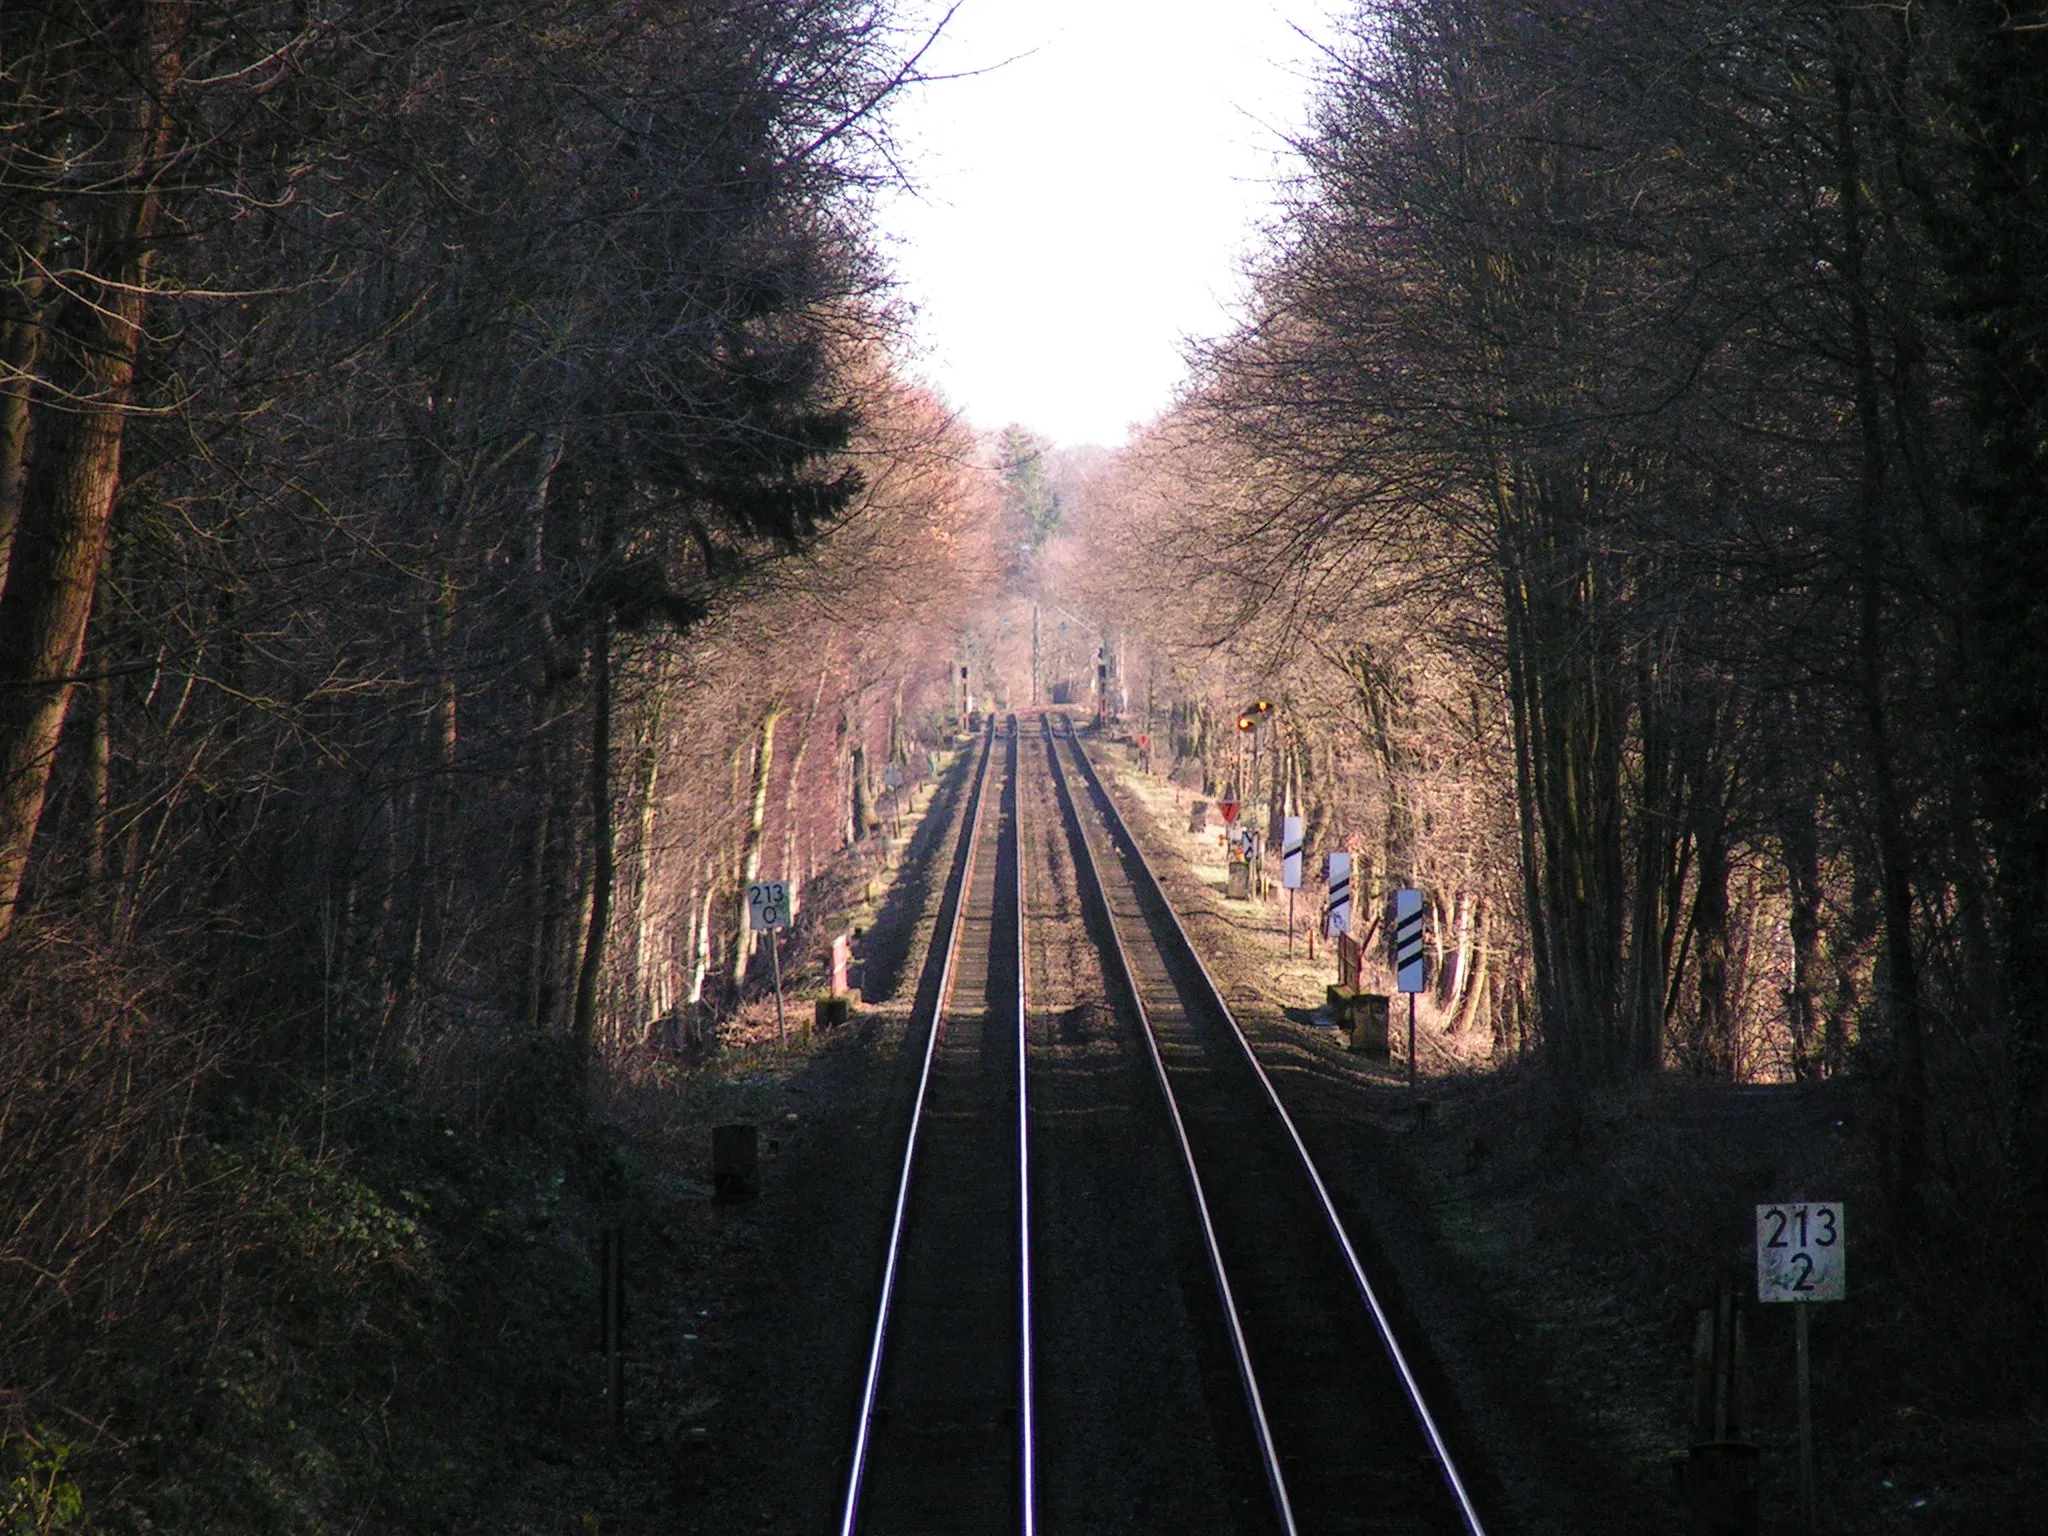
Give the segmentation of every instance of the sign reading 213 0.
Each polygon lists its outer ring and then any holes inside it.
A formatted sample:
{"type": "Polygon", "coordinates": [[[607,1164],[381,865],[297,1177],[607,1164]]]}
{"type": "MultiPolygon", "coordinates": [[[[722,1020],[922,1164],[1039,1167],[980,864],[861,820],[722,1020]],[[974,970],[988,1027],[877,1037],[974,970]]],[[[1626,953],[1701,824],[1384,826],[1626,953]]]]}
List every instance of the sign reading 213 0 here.
{"type": "Polygon", "coordinates": [[[757,931],[787,928],[791,921],[791,906],[788,884],[781,881],[766,881],[748,885],[746,894],[750,929],[757,931]]]}

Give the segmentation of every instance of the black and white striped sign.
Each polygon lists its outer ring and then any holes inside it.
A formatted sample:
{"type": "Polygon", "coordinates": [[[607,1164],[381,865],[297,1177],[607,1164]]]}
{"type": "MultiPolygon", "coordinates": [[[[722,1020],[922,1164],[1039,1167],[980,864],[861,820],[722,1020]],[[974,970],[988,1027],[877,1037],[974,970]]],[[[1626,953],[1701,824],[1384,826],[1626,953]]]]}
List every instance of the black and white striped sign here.
{"type": "Polygon", "coordinates": [[[1394,920],[1392,928],[1393,961],[1397,974],[1398,991],[1405,993],[1419,993],[1425,990],[1424,917],[1423,892],[1415,889],[1398,889],[1394,896],[1394,920]]]}
{"type": "Polygon", "coordinates": [[[1282,873],[1281,880],[1282,887],[1293,891],[1301,887],[1304,827],[1303,818],[1296,816],[1285,816],[1283,822],[1282,873]]]}
{"type": "Polygon", "coordinates": [[[1352,897],[1351,888],[1352,856],[1347,852],[1331,852],[1328,857],[1328,897],[1326,909],[1326,932],[1331,936],[1349,933],[1351,926],[1352,897]]]}

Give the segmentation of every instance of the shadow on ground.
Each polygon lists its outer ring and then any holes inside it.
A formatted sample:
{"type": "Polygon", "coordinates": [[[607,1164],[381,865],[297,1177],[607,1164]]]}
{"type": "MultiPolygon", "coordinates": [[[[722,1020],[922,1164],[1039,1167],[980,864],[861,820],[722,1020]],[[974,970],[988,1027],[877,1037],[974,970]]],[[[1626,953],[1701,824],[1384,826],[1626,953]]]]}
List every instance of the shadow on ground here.
{"type": "Polygon", "coordinates": [[[951,874],[951,863],[934,857],[936,850],[952,836],[961,799],[970,785],[978,751],[978,742],[958,754],[905,851],[898,880],[890,887],[871,927],[855,945],[854,956],[860,967],[862,1000],[873,1003],[895,998],[902,987],[904,969],[919,937],[920,920],[930,901],[934,880],[945,881],[951,874]]]}

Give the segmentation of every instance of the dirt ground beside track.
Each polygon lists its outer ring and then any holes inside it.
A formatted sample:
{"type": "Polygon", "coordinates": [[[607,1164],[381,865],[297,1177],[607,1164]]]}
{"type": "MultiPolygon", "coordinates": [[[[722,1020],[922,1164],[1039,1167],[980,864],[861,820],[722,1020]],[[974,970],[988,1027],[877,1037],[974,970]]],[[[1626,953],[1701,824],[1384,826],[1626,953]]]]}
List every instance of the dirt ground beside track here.
{"type": "MultiPolygon", "coordinates": [[[[1515,1530],[1684,1531],[1669,1459],[1689,1441],[1693,1325],[1724,1279],[1742,1300],[1754,1295],[1753,1213],[1756,1203],[1801,1198],[1846,1201],[1851,1237],[1848,1301],[1815,1309],[1811,1334],[1821,1532],[2048,1532],[2048,1426],[1995,1348],[1996,1325],[1940,1343],[1925,1298],[1937,1287],[1856,1214],[1882,1209],[1876,1178],[1882,1118],[1858,1084],[1732,1085],[1667,1076],[1600,1095],[1567,1125],[1526,1063],[1473,1063],[1473,1042],[1443,1042],[1424,1029],[1418,1052],[1426,1117],[1417,1117],[1401,1070],[1350,1054],[1316,1012],[1333,969],[1287,947],[1284,904],[1226,901],[1216,818],[1203,836],[1188,833],[1188,793],[1137,769],[1127,749],[1103,742],[1090,747],[1217,979],[1324,1160],[1388,1261],[1448,1386],[1499,1477],[1515,1530]]],[[[1792,1309],[1748,1305],[1756,1439],[1762,1449],[1763,1531],[1798,1530],[1792,1309]]]]}

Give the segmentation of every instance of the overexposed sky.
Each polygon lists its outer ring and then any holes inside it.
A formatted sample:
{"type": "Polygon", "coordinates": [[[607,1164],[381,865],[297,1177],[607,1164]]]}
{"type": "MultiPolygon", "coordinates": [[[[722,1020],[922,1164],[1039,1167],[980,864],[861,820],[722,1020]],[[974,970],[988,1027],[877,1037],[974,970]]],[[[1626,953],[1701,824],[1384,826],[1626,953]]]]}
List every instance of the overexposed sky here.
{"type": "MultiPolygon", "coordinates": [[[[1222,332],[1241,288],[1239,265],[1285,171],[1282,139],[1305,121],[1315,50],[1292,26],[1322,37],[1336,0],[965,0],[925,64],[930,73],[990,71],[917,88],[891,115],[921,197],[893,199],[883,211],[884,230],[925,351],[909,363],[984,429],[1018,421],[1063,444],[1121,444],[1129,427],[1162,411],[1182,373],[1180,338],[1222,332]]],[[[944,6],[925,0],[934,21],[944,6]]]]}

